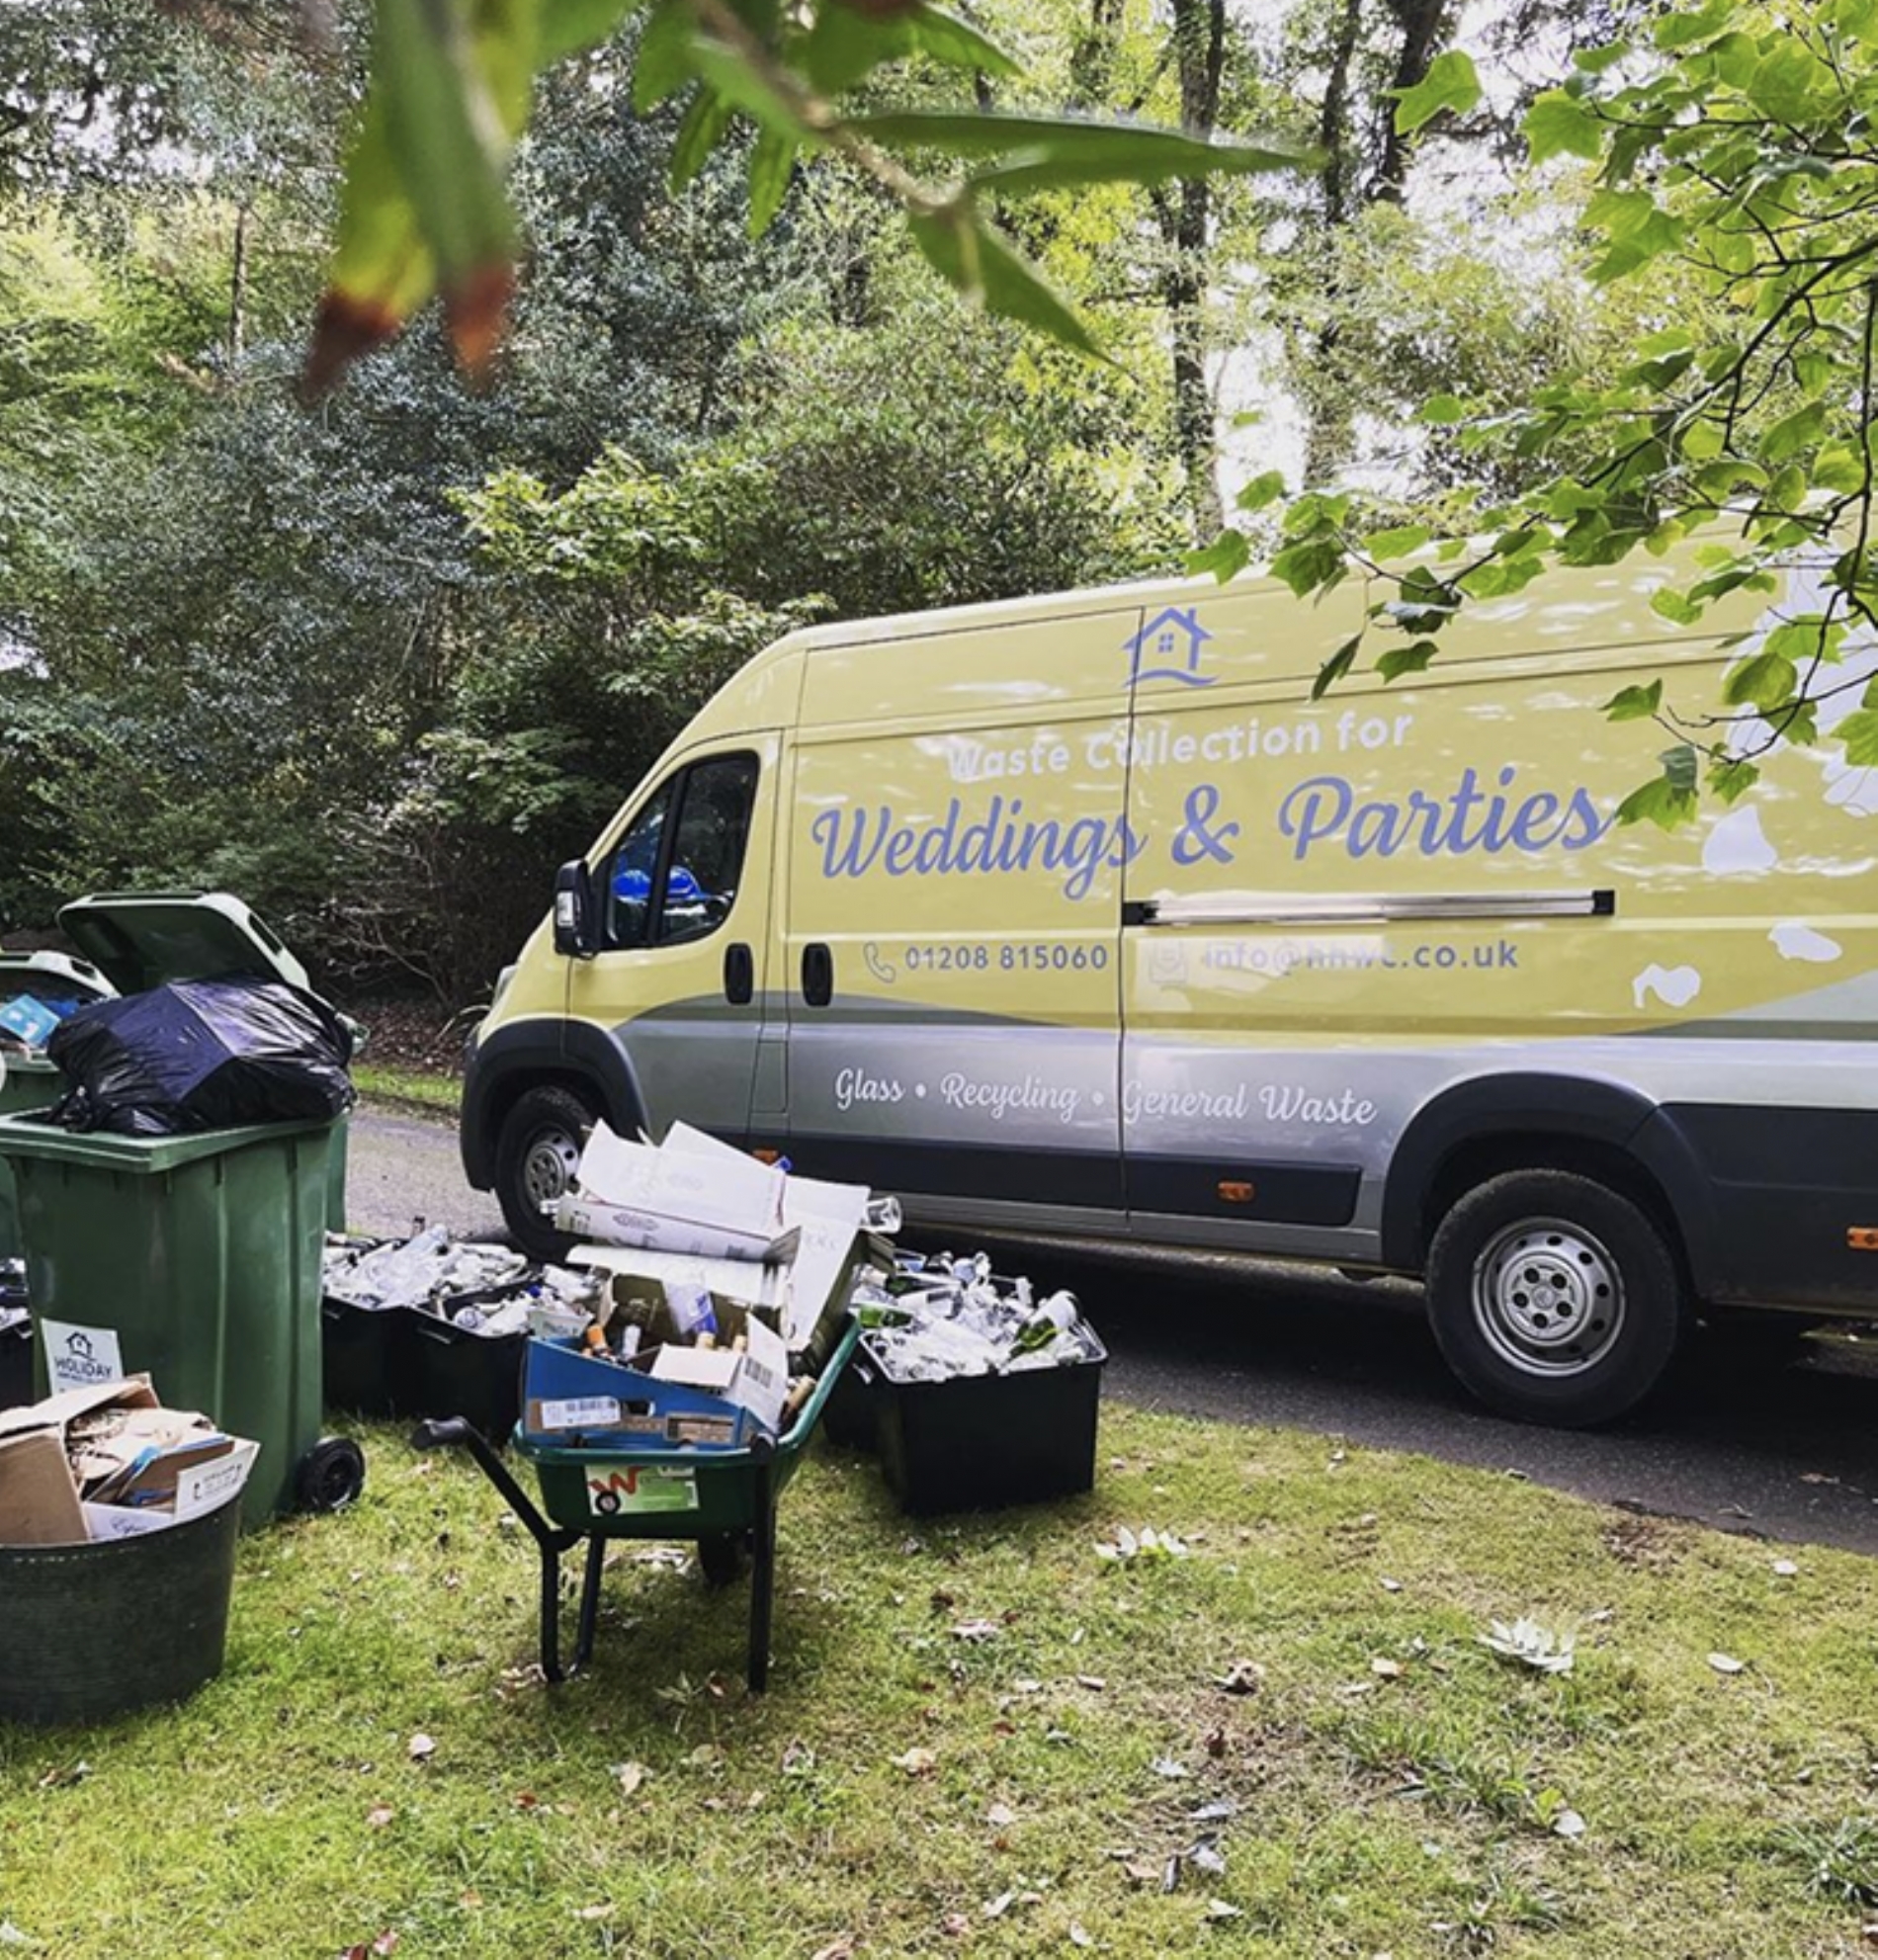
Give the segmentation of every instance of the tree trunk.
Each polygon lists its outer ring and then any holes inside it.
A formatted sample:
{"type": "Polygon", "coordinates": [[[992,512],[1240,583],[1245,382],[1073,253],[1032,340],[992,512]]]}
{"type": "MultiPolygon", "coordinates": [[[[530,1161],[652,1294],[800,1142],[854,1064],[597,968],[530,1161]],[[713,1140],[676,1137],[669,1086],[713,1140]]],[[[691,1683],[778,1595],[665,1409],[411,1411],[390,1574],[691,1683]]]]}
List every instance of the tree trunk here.
{"type": "Polygon", "coordinates": [[[237,207],[233,243],[228,314],[225,341],[228,370],[231,378],[241,358],[245,341],[245,317],[248,276],[248,232],[250,217],[249,208],[244,204],[237,207]]]}
{"type": "MultiPolygon", "coordinates": [[[[1217,480],[1214,404],[1206,371],[1207,344],[1205,310],[1208,288],[1211,206],[1210,181],[1200,178],[1179,180],[1168,192],[1157,192],[1152,201],[1169,260],[1159,283],[1171,325],[1174,437],[1187,484],[1189,508],[1196,538],[1204,543],[1222,527],[1223,515],[1217,480]]],[[[1224,56],[1225,0],[1173,0],[1173,43],[1180,83],[1182,124],[1193,134],[1211,134],[1217,121],[1224,56]]]]}
{"type": "MultiPolygon", "coordinates": [[[[1452,0],[1386,0],[1403,37],[1391,90],[1412,89],[1425,78],[1437,52],[1452,31],[1452,0]]],[[[1367,192],[1372,202],[1401,204],[1404,198],[1409,137],[1397,132],[1394,118],[1395,97],[1384,102],[1379,165],[1367,192]]]]}

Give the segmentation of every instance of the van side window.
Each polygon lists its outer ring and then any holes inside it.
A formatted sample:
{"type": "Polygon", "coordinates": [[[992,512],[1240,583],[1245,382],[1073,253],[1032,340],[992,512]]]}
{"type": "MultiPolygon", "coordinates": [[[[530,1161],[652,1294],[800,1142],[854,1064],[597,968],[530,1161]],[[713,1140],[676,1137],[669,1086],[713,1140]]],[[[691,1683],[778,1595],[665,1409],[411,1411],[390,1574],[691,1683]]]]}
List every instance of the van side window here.
{"type": "Polygon", "coordinates": [[[693,765],[685,776],[656,933],[657,943],[668,944],[709,936],[730,913],[741,877],[758,770],[757,758],[743,753],[693,765]]]}
{"type": "Polygon", "coordinates": [[[663,783],[641,809],[607,860],[605,871],[606,945],[611,951],[681,942],[708,936],[730,914],[740,880],[758,772],[758,759],[745,753],[691,764],[663,783]]]}

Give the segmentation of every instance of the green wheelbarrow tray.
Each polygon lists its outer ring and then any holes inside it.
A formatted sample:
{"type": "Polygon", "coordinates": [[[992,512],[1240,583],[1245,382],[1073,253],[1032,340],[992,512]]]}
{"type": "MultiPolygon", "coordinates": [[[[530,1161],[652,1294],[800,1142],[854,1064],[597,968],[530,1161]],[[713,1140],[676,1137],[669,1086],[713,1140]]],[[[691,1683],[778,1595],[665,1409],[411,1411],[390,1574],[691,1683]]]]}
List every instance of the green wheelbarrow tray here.
{"type": "Polygon", "coordinates": [[[541,1445],[516,1432],[515,1451],[535,1467],[543,1499],[538,1507],[485,1437],[462,1417],[422,1423],[411,1434],[415,1449],[465,1446],[536,1542],[542,1563],[540,1630],[541,1666],[546,1679],[556,1683],[591,1660],[607,1540],[625,1538],[694,1540],[706,1581],[719,1586],[736,1577],[746,1546],[750,1554],[751,1588],[747,1681],[752,1693],[766,1688],[774,1590],[777,1505],[820,1420],[821,1413],[859,1339],[859,1326],[850,1320],[820,1375],[813,1393],[787,1432],[734,1451],[661,1448],[605,1451],[541,1445]],[[559,1654],[559,1559],[584,1538],[587,1543],[572,1669],[562,1669],[559,1654]]]}

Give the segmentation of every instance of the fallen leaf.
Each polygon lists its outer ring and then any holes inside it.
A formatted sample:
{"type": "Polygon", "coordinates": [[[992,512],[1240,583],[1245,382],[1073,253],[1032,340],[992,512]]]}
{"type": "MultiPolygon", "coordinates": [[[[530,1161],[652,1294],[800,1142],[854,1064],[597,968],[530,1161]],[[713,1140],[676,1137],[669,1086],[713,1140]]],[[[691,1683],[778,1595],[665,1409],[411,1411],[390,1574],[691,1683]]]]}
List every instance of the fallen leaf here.
{"type": "Polygon", "coordinates": [[[930,1774],[936,1765],[936,1755],[933,1750],[923,1747],[912,1747],[900,1755],[891,1758],[893,1765],[899,1768],[910,1776],[922,1776],[930,1774]]]}
{"type": "Polygon", "coordinates": [[[855,1935],[844,1932],[817,1950],[811,1960],[851,1960],[855,1952],[855,1935]]]}
{"type": "Polygon", "coordinates": [[[717,1745],[707,1743],[697,1747],[688,1754],[687,1761],[694,1766],[705,1767],[715,1765],[722,1758],[723,1751],[717,1745]]]}
{"type": "Polygon", "coordinates": [[[982,1917],[988,1919],[996,1919],[1002,1917],[1016,1901],[1016,1891],[1008,1890],[982,1904],[981,1911],[982,1917]]]}
{"type": "Polygon", "coordinates": [[[613,1765],[613,1773],[623,1796],[631,1797],[642,1786],[648,1773],[643,1764],[637,1761],[631,1761],[613,1765]]]}
{"type": "Polygon", "coordinates": [[[1707,1656],[1708,1663],[1716,1672],[1728,1675],[1735,1675],[1745,1670],[1746,1663],[1735,1658],[1720,1652],[1712,1652],[1707,1656]]]}
{"type": "Polygon", "coordinates": [[[589,1921],[602,1919],[611,1917],[616,1909],[611,1903],[601,1902],[574,1910],[573,1916],[578,1919],[589,1921]]]}
{"type": "Polygon", "coordinates": [[[472,1911],[480,1908],[483,1903],[480,1893],[471,1887],[460,1894],[458,1904],[464,1909],[472,1911]]]}
{"type": "Polygon", "coordinates": [[[944,1916],[941,1921],[941,1929],[945,1936],[955,1939],[965,1937],[971,1931],[971,1922],[967,1916],[961,1913],[954,1912],[944,1916]]]}
{"type": "Polygon", "coordinates": [[[791,1741],[783,1752],[780,1763],[781,1773],[786,1776],[797,1777],[811,1774],[815,1766],[816,1758],[813,1749],[798,1739],[791,1741]]]}
{"type": "Polygon", "coordinates": [[[516,1793],[513,1800],[516,1808],[525,1811],[531,1811],[539,1807],[540,1801],[535,1791],[525,1789],[516,1793]]]}
{"type": "Polygon", "coordinates": [[[1772,1572],[1776,1577],[1789,1577],[1797,1576],[1799,1569],[1796,1563],[1787,1559],[1775,1560],[1772,1566],[1772,1572]]]}
{"type": "Polygon", "coordinates": [[[1399,1593],[1404,1589],[1403,1582],[1392,1577],[1383,1577],[1380,1581],[1383,1589],[1391,1593],[1399,1593]]]}
{"type": "Polygon", "coordinates": [[[435,1742],[429,1735],[419,1732],[411,1736],[407,1744],[407,1754],[412,1761],[425,1763],[433,1754],[436,1747],[435,1742]]]}
{"type": "Polygon", "coordinates": [[[1124,1862],[1124,1874],[1132,1885],[1139,1888],[1159,1884],[1162,1876],[1160,1867],[1134,1860],[1124,1862]]]}
{"type": "Polygon", "coordinates": [[[19,1948],[35,1946],[39,1943],[10,1920],[0,1920],[0,1945],[19,1948]]]}
{"type": "Polygon", "coordinates": [[[1252,1694],[1262,1686],[1267,1673],[1262,1665],[1249,1660],[1240,1659],[1233,1662],[1225,1674],[1216,1678],[1216,1685],[1226,1692],[1238,1694],[1252,1694]]]}
{"type": "Polygon", "coordinates": [[[1204,1734],[1201,1745],[1210,1758],[1221,1758],[1227,1753],[1228,1740],[1223,1728],[1215,1727],[1204,1734]]]}
{"type": "Polygon", "coordinates": [[[1044,1684],[1041,1680],[1030,1678],[1019,1678],[1012,1683],[1014,1693],[1027,1695],[1041,1692],[1044,1684]]]}
{"type": "Polygon", "coordinates": [[[996,1637],[999,1629],[995,1622],[983,1619],[976,1619],[957,1624],[951,1630],[954,1638],[971,1643],[982,1643],[996,1637]]]}
{"type": "Polygon", "coordinates": [[[372,1944],[371,1953],[376,1956],[387,1956],[394,1952],[399,1942],[399,1934],[394,1930],[386,1930],[379,1935],[372,1944]]]}
{"type": "Polygon", "coordinates": [[[1216,1799],[1195,1808],[1188,1813],[1189,1820],[1197,1822],[1223,1822],[1236,1816],[1238,1811],[1238,1804],[1231,1799],[1216,1799]]]}
{"type": "Polygon", "coordinates": [[[39,1789],[50,1789],[68,1787],[78,1784],[92,1773],[89,1761],[80,1760],[71,1764],[52,1768],[42,1775],[38,1782],[39,1789]]]}
{"type": "Polygon", "coordinates": [[[1805,1472],[1800,1475],[1800,1481],[1805,1484],[1817,1486],[1836,1486],[1840,1481],[1837,1477],[1816,1472],[1805,1472]]]}
{"type": "Polygon", "coordinates": [[[761,1789],[753,1789],[744,1800],[744,1807],[746,1811],[754,1811],[762,1807],[767,1799],[767,1793],[761,1789]]]}
{"type": "Polygon", "coordinates": [[[1156,1775],[1172,1780],[1183,1779],[1190,1775],[1190,1771],[1178,1761],[1169,1757],[1162,1757],[1154,1760],[1152,1766],[1156,1775]]]}
{"type": "Polygon", "coordinates": [[[1373,1657],[1369,1664],[1372,1675],[1385,1679],[1399,1679],[1405,1675],[1406,1669],[1402,1662],[1387,1657],[1373,1657]]]}
{"type": "Polygon", "coordinates": [[[1554,1819],[1551,1827],[1554,1833],[1570,1839],[1581,1836],[1585,1831],[1585,1823],[1581,1816],[1574,1810],[1567,1809],[1560,1812],[1554,1819]]]}
{"type": "Polygon", "coordinates": [[[1216,1843],[1210,1840],[1204,1840],[1189,1848],[1186,1854],[1188,1861],[1197,1868],[1215,1876],[1223,1876],[1227,1868],[1226,1859],[1216,1843]]]}
{"type": "Polygon", "coordinates": [[[1000,1802],[992,1804],[985,1815],[985,1824],[1000,1830],[1008,1827],[1016,1821],[1015,1814],[1009,1807],[1000,1802]]]}
{"type": "Polygon", "coordinates": [[[1106,1687],[1106,1681],[1104,1677],[1088,1674],[1078,1674],[1075,1678],[1078,1685],[1086,1689],[1094,1691],[1103,1691],[1106,1687]]]}
{"type": "Polygon", "coordinates": [[[372,1829],[383,1829],[389,1825],[395,1816],[395,1812],[391,1807],[382,1804],[373,1807],[367,1814],[366,1822],[372,1829]]]}
{"type": "Polygon", "coordinates": [[[1067,1936],[1070,1943],[1078,1948],[1093,1949],[1097,1943],[1079,1921],[1071,1920],[1067,1928],[1067,1936]]]}
{"type": "Polygon", "coordinates": [[[1236,1919],[1242,1916],[1241,1910],[1216,1898],[1209,1900],[1205,1916],[1208,1921],[1218,1921],[1236,1919]]]}

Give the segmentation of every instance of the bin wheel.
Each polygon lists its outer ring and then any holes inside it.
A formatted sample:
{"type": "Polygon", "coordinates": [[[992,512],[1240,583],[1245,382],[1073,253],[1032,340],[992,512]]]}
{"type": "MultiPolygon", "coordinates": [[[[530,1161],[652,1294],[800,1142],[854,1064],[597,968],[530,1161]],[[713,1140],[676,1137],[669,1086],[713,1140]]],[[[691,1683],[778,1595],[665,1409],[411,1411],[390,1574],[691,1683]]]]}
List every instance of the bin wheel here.
{"type": "Polygon", "coordinates": [[[744,1563],[744,1539],[741,1533],[722,1533],[704,1536],[698,1542],[699,1561],[707,1585],[721,1587],[733,1582],[741,1576],[744,1563]]]}
{"type": "Polygon", "coordinates": [[[359,1445],[349,1438],[324,1437],[300,1459],[295,1480],[299,1508],[315,1513],[334,1512],[354,1502],[362,1494],[366,1474],[365,1456],[359,1445]]]}

